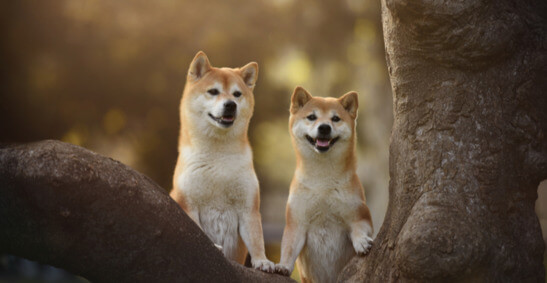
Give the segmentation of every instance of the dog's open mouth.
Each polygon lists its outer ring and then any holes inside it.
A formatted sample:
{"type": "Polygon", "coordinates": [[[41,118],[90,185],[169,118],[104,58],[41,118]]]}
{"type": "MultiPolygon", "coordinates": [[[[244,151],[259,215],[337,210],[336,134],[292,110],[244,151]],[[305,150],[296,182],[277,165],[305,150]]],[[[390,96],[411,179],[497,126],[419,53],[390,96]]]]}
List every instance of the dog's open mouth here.
{"type": "Polygon", "coordinates": [[[215,121],[223,126],[227,127],[231,126],[234,122],[235,120],[235,116],[233,115],[226,115],[226,114],[220,117],[216,117],[209,113],[209,117],[215,121]]]}
{"type": "Polygon", "coordinates": [[[311,136],[307,135],[306,134],[306,138],[310,143],[313,146],[320,152],[325,152],[329,150],[336,142],[339,138],[339,137],[332,138],[328,137],[322,137],[312,138],[311,136]]]}

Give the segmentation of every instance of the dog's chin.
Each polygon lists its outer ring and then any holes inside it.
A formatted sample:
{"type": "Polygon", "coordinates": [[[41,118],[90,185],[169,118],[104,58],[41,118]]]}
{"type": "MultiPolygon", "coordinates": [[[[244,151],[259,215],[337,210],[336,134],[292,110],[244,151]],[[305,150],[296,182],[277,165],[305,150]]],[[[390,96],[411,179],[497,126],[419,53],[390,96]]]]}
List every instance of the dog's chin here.
{"type": "Polygon", "coordinates": [[[232,126],[234,124],[236,117],[232,115],[225,115],[218,117],[213,116],[211,113],[207,113],[211,120],[215,123],[214,124],[223,128],[228,128],[232,126]]]}
{"type": "Polygon", "coordinates": [[[307,135],[305,137],[308,142],[312,145],[317,152],[322,153],[329,151],[339,139],[339,137],[333,137],[335,138],[329,137],[322,137],[312,138],[311,136],[307,135]]]}

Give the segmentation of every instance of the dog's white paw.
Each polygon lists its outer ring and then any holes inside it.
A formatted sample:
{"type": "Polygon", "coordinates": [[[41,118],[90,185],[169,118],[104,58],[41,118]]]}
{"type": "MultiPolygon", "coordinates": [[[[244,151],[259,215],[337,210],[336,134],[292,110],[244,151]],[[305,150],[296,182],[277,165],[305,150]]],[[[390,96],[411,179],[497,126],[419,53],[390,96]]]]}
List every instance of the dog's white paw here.
{"type": "Polygon", "coordinates": [[[290,276],[292,272],[292,268],[286,265],[282,264],[276,264],[275,267],[275,272],[282,275],[286,276],[290,276]]]}
{"type": "Polygon", "coordinates": [[[215,247],[221,251],[222,252],[223,251],[223,247],[222,246],[215,243],[214,242],[215,247]]]}
{"type": "Polygon", "coordinates": [[[356,239],[354,239],[353,244],[355,250],[358,255],[366,255],[370,250],[372,246],[373,239],[370,237],[366,235],[362,235],[362,236],[356,239]]]}
{"type": "Polygon", "coordinates": [[[273,273],[275,270],[275,264],[267,259],[261,259],[257,260],[251,259],[251,263],[253,268],[260,270],[264,272],[273,273]]]}

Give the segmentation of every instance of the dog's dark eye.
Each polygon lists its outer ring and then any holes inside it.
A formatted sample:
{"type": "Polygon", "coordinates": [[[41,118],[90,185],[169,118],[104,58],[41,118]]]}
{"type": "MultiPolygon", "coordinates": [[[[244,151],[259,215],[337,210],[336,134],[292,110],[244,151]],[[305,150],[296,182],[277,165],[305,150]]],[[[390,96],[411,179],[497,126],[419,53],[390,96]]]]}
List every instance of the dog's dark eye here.
{"type": "Polygon", "coordinates": [[[210,88],[207,92],[212,95],[217,95],[219,94],[219,90],[215,88],[211,89],[210,88]]]}
{"type": "Polygon", "coordinates": [[[330,119],[334,122],[336,122],[340,121],[340,118],[339,117],[335,115],[336,116],[334,116],[330,119]]]}
{"type": "Polygon", "coordinates": [[[234,97],[239,97],[243,94],[239,91],[235,91],[233,94],[234,97]]]}
{"type": "Polygon", "coordinates": [[[315,114],[311,114],[306,117],[306,118],[311,121],[313,121],[317,119],[316,115],[315,114]]]}

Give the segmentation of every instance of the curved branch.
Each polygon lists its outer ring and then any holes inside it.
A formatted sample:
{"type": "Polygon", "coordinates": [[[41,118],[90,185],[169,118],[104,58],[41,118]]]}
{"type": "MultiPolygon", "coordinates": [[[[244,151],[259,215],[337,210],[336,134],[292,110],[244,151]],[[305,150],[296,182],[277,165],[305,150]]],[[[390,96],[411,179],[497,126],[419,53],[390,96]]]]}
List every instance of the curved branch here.
{"type": "Polygon", "coordinates": [[[0,251],[61,267],[94,281],[109,282],[290,282],[289,278],[278,275],[263,273],[226,260],[207,237],[165,192],[152,180],[121,163],[76,146],[56,141],[43,141],[38,143],[0,148],[0,251]]]}

